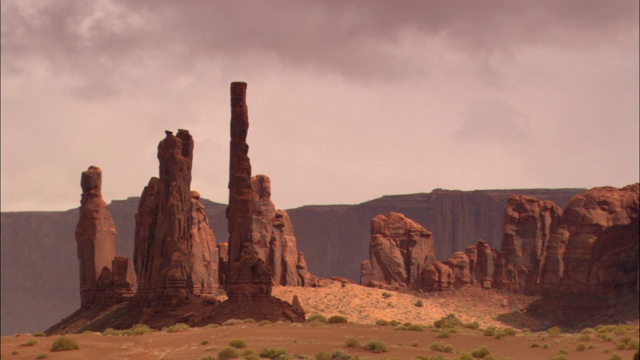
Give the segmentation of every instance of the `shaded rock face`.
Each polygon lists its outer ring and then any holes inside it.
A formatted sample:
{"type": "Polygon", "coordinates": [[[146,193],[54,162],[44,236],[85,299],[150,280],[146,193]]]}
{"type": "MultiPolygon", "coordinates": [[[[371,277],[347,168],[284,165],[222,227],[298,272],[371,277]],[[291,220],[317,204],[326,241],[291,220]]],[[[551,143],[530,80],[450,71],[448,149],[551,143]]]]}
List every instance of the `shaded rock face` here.
{"type": "Polygon", "coordinates": [[[549,248],[543,270],[542,278],[543,288],[548,291],[577,293],[587,291],[623,290],[633,288],[638,289],[638,242],[639,184],[636,183],[623,188],[603,187],[594,188],[581,195],[574,196],[567,206],[552,233],[549,248]]]}
{"type": "Polygon", "coordinates": [[[225,287],[228,299],[214,307],[209,318],[213,322],[222,322],[234,318],[251,318],[259,320],[304,322],[304,315],[301,309],[271,296],[273,273],[267,262],[278,265],[278,280],[287,280],[288,272],[293,271],[294,278],[298,279],[296,266],[298,259],[291,225],[285,212],[277,213],[270,198],[271,192],[269,177],[263,176],[251,177],[251,168],[246,140],[249,125],[246,101],[246,83],[234,82],[231,86],[231,133],[230,156],[229,203],[226,213],[229,233],[228,256],[229,265],[225,280],[225,287]],[[296,255],[291,267],[281,267],[281,265],[289,266],[287,262],[288,252],[291,242],[296,255]]]}
{"type": "Polygon", "coordinates": [[[129,296],[135,285],[135,279],[125,274],[125,281],[131,281],[123,287],[128,287],[129,291],[119,292],[112,287],[113,280],[114,260],[116,256],[116,243],[117,233],[114,221],[101,195],[102,175],[101,169],[95,166],[91,166],[82,173],[81,180],[82,195],[78,221],[75,233],[80,270],[80,281],[81,303],[82,308],[90,307],[96,303],[109,303],[122,297],[129,296]],[[121,296],[115,294],[120,292],[121,296]]]}
{"type": "Polygon", "coordinates": [[[390,212],[386,214],[374,217],[371,222],[370,260],[362,264],[361,280],[363,285],[388,287],[393,288],[412,288],[418,284],[419,266],[425,262],[435,262],[435,257],[432,234],[414,221],[399,213],[390,212]]]}
{"type": "Polygon", "coordinates": [[[215,239],[197,192],[192,193],[190,188],[194,143],[189,131],[180,129],[176,135],[169,131],[165,131],[166,137],[158,144],[158,157],[160,164],[159,178],[152,178],[143,191],[136,216],[136,235],[134,249],[134,263],[139,280],[138,289],[138,299],[147,305],[167,305],[176,306],[193,294],[210,294],[217,285],[217,257],[215,239]]]}
{"type": "Polygon", "coordinates": [[[96,292],[98,300],[101,304],[111,305],[123,302],[129,300],[135,294],[136,276],[130,259],[122,256],[116,256],[112,261],[111,268],[104,267],[98,279],[96,292]]]}
{"type": "Polygon", "coordinates": [[[453,285],[455,288],[459,288],[463,286],[471,284],[471,280],[470,263],[469,257],[463,252],[455,252],[449,259],[443,262],[443,263],[451,268],[454,276],[454,280],[453,285]]]}
{"type": "Polygon", "coordinates": [[[509,197],[505,208],[503,226],[503,236],[501,248],[500,270],[496,277],[495,287],[500,287],[516,291],[530,292],[540,283],[540,274],[546,254],[551,234],[551,230],[557,223],[562,213],[561,209],[552,202],[536,199],[530,196],[516,195],[509,197]]]}

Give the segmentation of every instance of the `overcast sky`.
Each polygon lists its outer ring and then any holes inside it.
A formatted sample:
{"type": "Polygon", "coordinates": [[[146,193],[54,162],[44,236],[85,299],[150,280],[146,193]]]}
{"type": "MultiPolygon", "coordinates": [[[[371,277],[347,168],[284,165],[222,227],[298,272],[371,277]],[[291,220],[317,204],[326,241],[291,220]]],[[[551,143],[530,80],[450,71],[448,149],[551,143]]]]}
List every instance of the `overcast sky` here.
{"type": "Polygon", "coordinates": [[[429,192],[435,188],[454,189],[541,188],[622,186],[639,181],[639,56],[638,1],[496,1],[300,1],[85,1],[49,1],[1,0],[1,197],[2,211],[63,210],[79,206],[81,172],[93,164],[103,169],[103,195],[107,202],[139,195],[151,176],[158,176],[157,145],[166,130],[188,129],[194,137],[195,149],[192,187],[211,201],[228,202],[229,83],[246,80],[250,123],[249,142],[253,173],[270,175],[275,206],[286,209],[307,204],[358,203],[384,195],[429,192]]]}

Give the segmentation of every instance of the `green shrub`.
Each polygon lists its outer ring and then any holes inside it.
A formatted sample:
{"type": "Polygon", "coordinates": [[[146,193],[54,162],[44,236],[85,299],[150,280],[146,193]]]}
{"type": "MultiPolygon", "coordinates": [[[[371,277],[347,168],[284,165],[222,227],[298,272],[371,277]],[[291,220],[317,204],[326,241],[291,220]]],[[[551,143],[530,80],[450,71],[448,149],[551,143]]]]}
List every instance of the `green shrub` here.
{"type": "Polygon", "coordinates": [[[244,319],[243,322],[246,323],[256,323],[256,320],[251,318],[246,318],[248,319],[244,319]]]}
{"type": "Polygon", "coordinates": [[[418,300],[413,304],[417,307],[423,307],[424,304],[423,304],[422,300],[418,300]]]}
{"type": "Polygon", "coordinates": [[[286,356],[287,354],[286,350],[281,348],[265,348],[260,352],[259,356],[262,358],[276,359],[282,355],[286,356]]]}
{"type": "Polygon", "coordinates": [[[389,323],[389,325],[393,326],[397,326],[401,324],[399,321],[395,320],[391,320],[389,323]]]}
{"type": "Polygon", "coordinates": [[[36,359],[44,359],[48,357],[48,354],[44,353],[41,353],[37,355],[36,359]]]}
{"type": "Polygon", "coordinates": [[[464,326],[465,328],[474,329],[478,329],[479,327],[479,325],[477,321],[473,321],[475,322],[465,323],[464,326]]]}
{"type": "Polygon", "coordinates": [[[20,353],[18,351],[14,350],[11,352],[11,355],[17,355],[20,353]]]}
{"type": "Polygon", "coordinates": [[[556,326],[552,327],[547,330],[547,334],[551,337],[555,337],[560,336],[560,335],[562,332],[561,328],[557,327],[559,326],[556,326]]]}
{"type": "Polygon", "coordinates": [[[510,327],[507,327],[503,329],[504,333],[508,336],[515,336],[517,332],[516,330],[510,327]]]}
{"type": "Polygon", "coordinates": [[[435,351],[449,353],[453,352],[454,349],[452,345],[444,342],[434,342],[429,345],[429,349],[432,351],[435,351]]]}
{"type": "Polygon", "coordinates": [[[639,343],[638,339],[631,339],[627,344],[626,349],[633,350],[638,350],[639,348],[639,343]]]}
{"type": "Polygon", "coordinates": [[[230,346],[237,349],[245,348],[247,346],[245,342],[246,341],[244,341],[240,339],[234,339],[229,342],[229,346],[230,346]]]}
{"type": "Polygon", "coordinates": [[[437,328],[453,328],[457,326],[463,326],[463,324],[454,314],[450,314],[446,316],[436,321],[435,321],[433,325],[437,328]]]}
{"type": "Polygon", "coordinates": [[[381,319],[379,320],[377,320],[375,324],[381,326],[388,326],[389,324],[389,322],[385,320],[381,319]]]}
{"type": "Polygon", "coordinates": [[[127,331],[127,335],[131,335],[136,336],[143,335],[149,333],[153,333],[154,329],[153,331],[148,325],[144,324],[136,324],[128,330],[127,331]]]}
{"type": "Polygon", "coordinates": [[[448,331],[442,330],[438,333],[437,338],[446,338],[450,337],[450,333],[448,331]]]}
{"type": "Polygon", "coordinates": [[[200,344],[202,345],[206,345],[209,344],[209,341],[205,339],[206,340],[202,340],[200,344]]]}
{"type": "Polygon", "coordinates": [[[65,336],[61,336],[54,341],[51,346],[50,349],[51,352],[70,350],[74,350],[79,349],[78,345],[74,340],[69,337],[65,336]]]}
{"type": "Polygon", "coordinates": [[[540,346],[540,344],[538,343],[532,343],[530,347],[533,348],[539,348],[540,346]]]}
{"type": "Polygon", "coordinates": [[[164,327],[163,330],[164,331],[168,333],[172,333],[186,331],[190,329],[191,328],[188,324],[182,323],[178,323],[176,324],[168,327],[164,327]]]}
{"type": "Polygon", "coordinates": [[[582,334],[579,337],[579,341],[590,341],[590,336],[588,334],[584,334],[580,333],[582,334]]]}
{"type": "Polygon", "coordinates": [[[414,341],[411,343],[412,348],[413,347],[417,347],[418,346],[418,342],[414,341]]]}
{"type": "Polygon", "coordinates": [[[582,343],[578,343],[576,347],[576,350],[579,351],[584,351],[586,348],[586,344],[582,343]]]}
{"type": "MultiPolygon", "coordinates": [[[[333,351],[331,355],[331,359],[336,360],[350,360],[354,359],[350,354],[346,352],[344,352],[340,350],[335,350],[337,351],[333,351]]],[[[355,359],[359,359],[359,357],[356,357],[355,359]]]]}
{"type": "Polygon", "coordinates": [[[377,340],[372,340],[367,342],[364,346],[365,349],[371,351],[375,353],[387,352],[388,350],[388,346],[384,342],[377,340]]]}
{"type": "Polygon", "coordinates": [[[38,332],[33,335],[36,337],[45,337],[48,335],[43,332],[38,332]]]}
{"type": "Polygon", "coordinates": [[[459,357],[458,359],[461,360],[472,360],[474,359],[472,355],[468,352],[463,352],[459,357]]]}
{"type": "Polygon", "coordinates": [[[271,326],[273,323],[271,321],[267,320],[263,320],[258,323],[258,326],[271,326]]]}
{"type": "Polygon", "coordinates": [[[391,295],[393,294],[391,294],[387,292],[383,292],[382,295],[383,298],[387,299],[393,296],[391,295]]]}
{"type": "Polygon", "coordinates": [[[508,335],[501,329],[497,329],[494,336],[495,339],[502,339],[500,338],[504,337],[508,335]]]}
{"type": "Polygon", "coordinates": [[[112,328],[106,328],[102,333],[102,335],[107,336],[120,336],[122,335],[121,331],[117,330],[115,330],[112,328]]]}
{"type": "Polygon", "coordinates": [[[616,353],[615,353],[608,359],[611,360],[623,360],[622,356],[616,353]]]}
{"type": "Polygon", "coordinates": [[[326,323],[327,321],[327,320],[323,315],[317,314],[312,314],[305,320],[308,322],[316,321],[319,322],[326,323]]]}
{"type": "Polygon", "coordinates": [[[489,349],[485,346],[480,346],[480,347],[476,349],[471,352],[472,357],[477,358],[485,358],[488,354],[489,356],[490,352],[489,349]]]}
{"type": "Polygon", "coordinates": [[[19,346],[32,346],[38,343],[38,341],[34,339],[31,339],[29,340],[23,344],[19,346]]]}
{"type": "Polygon", "coordinates": [[[590,335],[595,333],[595,329],[591,328],[584,328],[580,333],[580,334],[585,335],[590,335]]]}
{"type": "Polygon", "coordinates": [[[217,324],[209,324],[205,327],[207,328],[214,329],[219,327],[221,325],[217,324]]]}
{"type": "Polygon", "coordinates": [[[328,323],[347,323],[347,318],[343,316],[337,315],[336,315],[329,317],[327,320],[328,323]]]}
{"type": "Polygon", "coordinates": [[[483,330],[483,336],[494,336],[497,329],[495,326],[489,326],[483,330]]]}
{"type": "Polygon", "coordinates": [[[218,360],[227,360],[236,358],[240,355],[236,348],[232,347],[225,347],[218,352],[218,360]]]}
{"type": "Polygon", "coordinates": [[[560,355],[569,355],[568,351],[565,349],[560,349],[557,354],[560,355]]]}
{"type": "Polygon", "coordinates": [[[345,341],[345,345],[348,347],[359,347],[360,345],[360,343],[358,339],[356,338],[350,338],[345,341]]]}

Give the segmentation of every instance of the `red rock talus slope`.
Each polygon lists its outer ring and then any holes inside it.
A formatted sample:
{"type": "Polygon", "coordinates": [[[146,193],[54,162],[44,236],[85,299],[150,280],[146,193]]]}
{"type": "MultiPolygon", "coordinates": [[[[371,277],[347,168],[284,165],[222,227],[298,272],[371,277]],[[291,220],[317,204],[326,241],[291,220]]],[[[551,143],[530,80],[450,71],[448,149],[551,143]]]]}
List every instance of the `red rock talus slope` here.
{"type": "Polygon", "coordinates": [[[160,178],[152,178],[143,191],[136,216],[136,233],[134,255],[134,261],[138,278],[138,294],[136,299],[146,306],[168,305],[177,306],[192,295],[211,294],[217,286],[217,249],[214,236],[199,198],[199,194],[190,190],[194,142],[188,130],[179,130],[176,136],[166,130],[166,137],[158,144],[158,157],[160,164],[160,178]]]}

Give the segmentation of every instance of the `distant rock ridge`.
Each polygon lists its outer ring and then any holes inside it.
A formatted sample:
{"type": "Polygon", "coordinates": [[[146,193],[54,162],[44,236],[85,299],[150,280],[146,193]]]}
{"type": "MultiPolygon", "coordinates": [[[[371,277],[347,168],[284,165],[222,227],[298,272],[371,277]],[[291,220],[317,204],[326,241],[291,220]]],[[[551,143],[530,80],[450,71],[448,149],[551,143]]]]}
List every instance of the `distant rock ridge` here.
{"type": "Polygon", "coordinates": [[[101,195],[102,179],[102,172],[100,168],[95,166],[91,166],[82,173],[81,180],[82,195],[78,221],[75,234],[80,271],[81,308],[89,308],[96,304],[110,305],[125,301],[135,293],[135,277],[129,258],[116,256],[116,246],[117,232],[113,219],[101,195]]]}
{"type": "Polygon", "coordinates": [[[411,289],[425,291],[445,290],[470,285],[534,294],[617,294],[634,289],[638,292],[639,245],[639,183],[619,189],[611,187],[596,187],[573,197],[564,211],[550,201],[540,200],[530,196],[516,195],[509,197],[504,211],[502,244],[500,252],[483,240],[467,247],[465,252],[456,252],[442,264],[433,257],[420,255],[417,259],[410,249],[421,242],[415,239],[407,241],[407,235],[401,240],[391,241],[390,233],[399,234],[428,233],[431,249],[434,241],[430,232],[400,214],[392,213],[375,216],[371,223],[370,259],[363,262],[361,268],[361,284],[390,289],[411,289]],[[417,280],[410,275],[409,266],[417,263],[417,280]],[[389,219],[396,219],[388,226],[389,219]],[[404,240],[408,245],[401,245],[404,240]]]}

